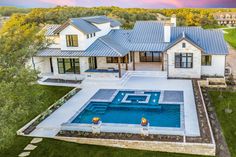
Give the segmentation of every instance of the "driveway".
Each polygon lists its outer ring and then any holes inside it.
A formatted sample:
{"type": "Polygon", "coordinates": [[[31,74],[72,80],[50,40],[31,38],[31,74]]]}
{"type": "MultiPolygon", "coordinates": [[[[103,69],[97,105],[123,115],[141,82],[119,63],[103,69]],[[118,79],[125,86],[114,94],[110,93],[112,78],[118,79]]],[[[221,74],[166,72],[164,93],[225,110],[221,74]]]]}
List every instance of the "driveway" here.
{"type": "Polygon", "coordinates": [[[232,70],[232,72],[235,78],[236,78],[236,50],[230,46],[228,46],[229,50],[229,54],[226,58],[226,66],[230,66],[232,70]]]}

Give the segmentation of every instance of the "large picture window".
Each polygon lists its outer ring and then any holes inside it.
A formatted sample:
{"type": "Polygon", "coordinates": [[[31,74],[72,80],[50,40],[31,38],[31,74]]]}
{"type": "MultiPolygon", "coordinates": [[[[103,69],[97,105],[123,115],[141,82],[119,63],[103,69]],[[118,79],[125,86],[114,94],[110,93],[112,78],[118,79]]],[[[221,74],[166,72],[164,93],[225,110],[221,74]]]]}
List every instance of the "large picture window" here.
{"type": "Polygon", "coordinates": [[[63,58],[59,58],[57,59],[58,65],[58,73],[61,74],[79,74],[80,72],[80,68],[79,59],[69,59],[63,58]]]}
{"type": "MultiPolygon", "coordinates": [[[[118,57],[107,57],[107,59],[106,57],[107,63],[118,63],[118,57]]],[[[126,63],[125,56],[120,59],[121,61],[121,63],[126,63]]],[[[127,55],[127,61],[129,64],[129,55],[127,55]]]]}
{"type": "Polygon", "coordinates": [[[205,66],[211,66],[212,62],[212,56],[208,55],[204,55],[203,57],[202,55],[202,65],[205,66]]]}
{"type": "Polygon", "coordinates": [[[78,47],[78,36],[76,35],[66,35],[66,41],[67,47],[78,47]]]}
{"type": "Polygon", "coordinates": [[[175,68],[192,68],[193,66],[193,54],[191,53],[175,53],[175,68]]]}

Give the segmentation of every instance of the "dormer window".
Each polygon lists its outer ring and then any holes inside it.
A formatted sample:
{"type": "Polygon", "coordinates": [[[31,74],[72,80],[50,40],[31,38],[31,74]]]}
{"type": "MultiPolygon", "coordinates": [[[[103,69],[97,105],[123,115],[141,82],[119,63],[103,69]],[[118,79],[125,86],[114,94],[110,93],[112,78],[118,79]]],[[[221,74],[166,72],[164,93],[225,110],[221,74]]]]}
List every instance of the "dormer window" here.
{"type": "Polygon", "coordinates": [[[92,34],[87,34],[87,39],[91,38],[96,36],[96,33],[90,33],[92,34]]]}
{"type": "Polygon", "coordinates": [[[78,35],[66,35],[66,41],[67,47],[78,47],[78,35]]]}
{"type": "Polygon", "coordinates": [[[186,48],[186,43],[182,43],[182,48],[186,48]]]}

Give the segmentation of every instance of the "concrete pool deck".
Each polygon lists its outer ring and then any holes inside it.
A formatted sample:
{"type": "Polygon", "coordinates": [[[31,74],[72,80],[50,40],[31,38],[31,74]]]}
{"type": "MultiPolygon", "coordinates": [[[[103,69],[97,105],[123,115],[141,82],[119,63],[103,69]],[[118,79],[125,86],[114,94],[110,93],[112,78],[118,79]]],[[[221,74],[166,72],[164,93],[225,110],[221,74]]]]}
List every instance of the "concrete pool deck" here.
{"type": "Polygon", "coordinates": [[[149,77],[137,76],[132,76],[124,83],[114,83],[105,81],[101,81],[94,83],[89,83],[85,82],[81,84],[82,90],[79,92],[53,113],[43,121],[39,124],[33,132],[29,134],[29,136],[50,137],[54,137],[58,132],[61,128],[61,124],[66,123],[71,117],[75,115],[78,110],[100,89],[124,89],[147,90],[166,90],[179,91],[183,91],[184,97],[184,112],[185,136],[198,136],[200,135],[198,119],[197,115],[195,102],[191,80],[185,80],[177,79],[179,80],[172,79],[168,79],[165,77],[155,77],[147,76],[149,77]]]}

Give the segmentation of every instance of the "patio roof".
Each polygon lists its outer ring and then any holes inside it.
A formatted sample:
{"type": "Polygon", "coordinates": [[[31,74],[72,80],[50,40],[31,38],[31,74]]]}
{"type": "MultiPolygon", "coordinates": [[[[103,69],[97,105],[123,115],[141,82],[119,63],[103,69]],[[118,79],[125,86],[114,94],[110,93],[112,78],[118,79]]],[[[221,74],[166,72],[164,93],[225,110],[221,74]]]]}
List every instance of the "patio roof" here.
{"type": "Polygon", "coordinates": [[[123,47],[119,44],[115,42],[110,38],[108,36],[104,36],[99,38],[90,46],[84,51],[76,50],[62,50],[59,48],[50,48],[39,51],[36,55],[36,56],[41,57],[122,57],[129,53],[129,50],[123,47]]]}

